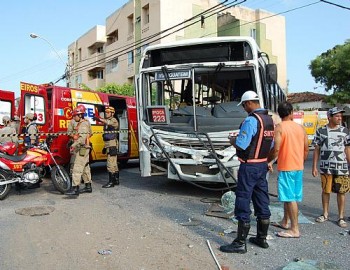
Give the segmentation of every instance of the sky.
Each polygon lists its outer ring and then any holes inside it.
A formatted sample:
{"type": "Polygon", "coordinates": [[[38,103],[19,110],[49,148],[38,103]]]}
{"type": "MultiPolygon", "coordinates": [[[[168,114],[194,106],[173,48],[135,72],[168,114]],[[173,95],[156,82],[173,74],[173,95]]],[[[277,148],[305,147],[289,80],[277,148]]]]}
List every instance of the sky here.
{"type": "MultiPolygon", "coordinates": [[[[83,1],[73,0],[29,0],[15,0],[3,2],[0,12],[0,31],[1,35],[0,66],[0,89],[13,91],[19,96],[19,86],[21,81],[36,84],[47,83],[55,81],[63,75],[67,58],[67,49],[69,45],[96,25],[105,25],[106,18],[128,1],[126,0],[87,0],[83,1]],[[30,37],[30,33],[34,33],[41,37],[34,39],[30,37]]],[[[346,9],[315,0],[248,0],[241,5],[256,9],[260,8],[275,13],[285,12],[308,4],[317,3],[312,5],[282,14],[286,19],[287,69],[287,77],[289,81],[289,93],[309,91],[325,94],[324,88],[315,83],[308,66],[315,57],[350,38],[350,4],[350,0],[329,0],[329,1],[349,8],[346,9]]],[[[57,85],[65,85],[64,80],[57,85]]]]}

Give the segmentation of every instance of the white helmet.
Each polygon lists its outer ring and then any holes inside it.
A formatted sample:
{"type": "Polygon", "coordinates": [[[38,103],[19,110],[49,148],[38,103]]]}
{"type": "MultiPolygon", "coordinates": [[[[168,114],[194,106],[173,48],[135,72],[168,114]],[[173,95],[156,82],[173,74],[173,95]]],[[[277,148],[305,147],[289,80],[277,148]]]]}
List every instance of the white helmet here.
{"type": "Polygon", "coordinates": [[[242,95],[240,103],[239,102],[237,106],[239,106],[243,103],[242,102],[254,100],[259,100],[259,97],[257,93],[251,90],[247,91],[242,95]]]}

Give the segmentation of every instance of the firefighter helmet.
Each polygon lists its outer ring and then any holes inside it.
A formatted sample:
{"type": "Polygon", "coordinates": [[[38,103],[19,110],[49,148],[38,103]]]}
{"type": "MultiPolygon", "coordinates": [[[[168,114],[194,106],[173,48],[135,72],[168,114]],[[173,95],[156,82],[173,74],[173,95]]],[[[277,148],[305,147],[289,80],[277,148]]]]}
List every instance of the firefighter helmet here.
{"type": "Polygon", "coordinates": [[[110,106],[106,106],[108,107],[105,107],[105,112],[110,112],[112,114],[116,113],[115,112],[115,111],[114,107],[110,106]]]}
{"type": "Polygon", "coordinates": [[[81,104],[80,104],[75,108],[79,108],[85,115],[86,110],[85,106],[81,104]]]}
{"type": "MultiPolygon", "coordinates": [[[[85,107],[81,108],[83,107],[76,107],[73,111],[72,116],[75,116],[80,114],[84,115],[85,111],[85,107]]],[[[82,104],[81,106],[83,106],[82,104]]]]}
{"type": "Polygon", "coordinates": [[[2,120],[4,124],[8,124],[10,121],[11,120],[9,116],[3,116],[2,120]]]}

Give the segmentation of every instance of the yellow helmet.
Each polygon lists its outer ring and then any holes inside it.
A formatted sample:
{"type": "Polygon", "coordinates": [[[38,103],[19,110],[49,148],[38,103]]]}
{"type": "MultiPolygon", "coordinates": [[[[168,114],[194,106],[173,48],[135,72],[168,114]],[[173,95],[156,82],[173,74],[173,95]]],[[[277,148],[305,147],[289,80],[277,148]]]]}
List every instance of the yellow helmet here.
{"type": "Polygon", "coordinates": [[[106,106],[108,107],[105,107],[105,112],[110,112],[112,114],[116,113],[115,112],[115,111],[114,107],[110,106],[106,106]]]}

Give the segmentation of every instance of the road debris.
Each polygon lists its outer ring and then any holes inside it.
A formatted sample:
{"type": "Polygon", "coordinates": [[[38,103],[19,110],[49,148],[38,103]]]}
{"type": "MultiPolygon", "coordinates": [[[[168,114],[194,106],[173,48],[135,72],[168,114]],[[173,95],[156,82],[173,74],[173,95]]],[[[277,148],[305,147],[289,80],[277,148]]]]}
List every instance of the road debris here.
{"type": "Polygon", "coordinates": [[[103,255],[111,255],[112,254],[112,250],[108,249],[101,249],[103,250],[99,250],[98,253],[98,254],[103,255]]]}

